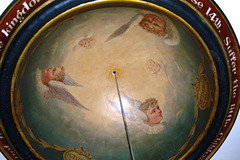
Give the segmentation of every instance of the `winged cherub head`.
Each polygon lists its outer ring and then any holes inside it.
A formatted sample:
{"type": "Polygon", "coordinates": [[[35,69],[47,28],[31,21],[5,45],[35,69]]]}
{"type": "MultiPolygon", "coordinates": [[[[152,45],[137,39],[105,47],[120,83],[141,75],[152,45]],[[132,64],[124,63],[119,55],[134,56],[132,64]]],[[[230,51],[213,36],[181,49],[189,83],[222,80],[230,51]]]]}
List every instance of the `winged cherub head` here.
{"type": "Polygon", "coordinates": [[[142,111],[147,115],[148,119],[143,122],[151,126],[156,125],[161,123],[159,122],[161,122],[163,118],[162,114],[162,110],[160,108],[156,99],[154,98],[150,98],[148,99],[139,106],[141,107],[139,107],[141,111],[142,111]]]}
{"type": "Polygon", "coordinates": [[[53,67],[54,66],[50,67],[44,70],[44,71],[41,76],[42,83],[47,86],[49,87],[49,86],[48,82],[52,80],[63,82],[64,80],[65,73],[64,71],[64,67],[61,66],[53,67]]]}
{"type": "Polygon", "coordinates": [[[139,25],[145,30],[146,30],[151,33],[155,34],[159,36],[163,36],[166,35],[167,31],[166,28],[166,24],[165,20],[161,18],[158,16],[151,14],[145,14],[141,22],[139,22],[139,25]]]}

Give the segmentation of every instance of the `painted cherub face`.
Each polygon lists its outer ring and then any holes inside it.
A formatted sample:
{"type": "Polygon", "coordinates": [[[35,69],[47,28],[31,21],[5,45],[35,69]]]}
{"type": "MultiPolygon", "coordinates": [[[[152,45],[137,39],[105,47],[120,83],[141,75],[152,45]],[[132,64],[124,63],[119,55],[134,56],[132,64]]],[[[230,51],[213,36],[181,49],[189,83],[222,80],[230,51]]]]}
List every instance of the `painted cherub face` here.
{"type": "Polygon", "coordinates": [[[42,80],[43,84],[47,85],[48,87],[48,82],[52,80],[61,81],[61,83],[64,79],[64,68],[59,66],[60,67],[52,67],[54,66],[50,67],[44,70],[44,72],[42,74],[42,80]]]}
{"type": "Polygon", "coordinates": [[[159,71],[160,73],[161,68],[160,64],[151,59],[150,59],[146,62],[146,66],[147,70],[154,74],[158,73],[159,71]]]}
{"type": "Polygon", "coordinates": [[[140,110],[141,110],[146,114],[148,119],[143,122],[151,126],[156,125],[161,123],[159,122],[161,122],[163,118],[162,111],[159,106],[158,103],[158,101],[154,98],[150,98],[148,99],[140,105],[140,110]]]}
{"type": "Polygon", "coordinates": [[[89,49],[94,47],[95,43],[95,39],[92,37],[88,37],[90,38],[84,38],[80,40],[78,44],[79,44],[79,46],[89,49]]]}
{"type": "Polygon", "coordinates": [[[150,125],[153,125],[158,124],[162,121],[163,117],[162,115],[162,111],[159,106],[158,104],[154,105],[156,106],[150,107],[145,111],[146,115],[147,113],[148,119],[146,122],[150,125]]]}
{"type": "Polygon", "coordinates": [[[150,14],[146,14],[142,20],[139,24],[141,27],[151,33],[155,34],[159,36],[164,36],[166,33],[166,22],[161,18],[155,15],[150,14]]]}

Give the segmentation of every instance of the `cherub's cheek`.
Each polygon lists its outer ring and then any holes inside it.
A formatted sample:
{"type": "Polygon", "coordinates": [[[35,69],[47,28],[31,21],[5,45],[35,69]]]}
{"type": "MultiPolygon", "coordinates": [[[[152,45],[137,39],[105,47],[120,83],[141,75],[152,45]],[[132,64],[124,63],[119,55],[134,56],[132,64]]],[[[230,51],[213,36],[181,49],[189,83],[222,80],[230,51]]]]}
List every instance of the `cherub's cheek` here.
{"type": "Polygon", "coordinates": [[[45,75],[45,79],[50,79],[51,77],[51,73],[48,71],[45,75]]]}
{"type": "Polygon", "coordinates": [[[159,117],[158,114],[154,114],[152,117],[153,120],[158,120],[159,117]]]}

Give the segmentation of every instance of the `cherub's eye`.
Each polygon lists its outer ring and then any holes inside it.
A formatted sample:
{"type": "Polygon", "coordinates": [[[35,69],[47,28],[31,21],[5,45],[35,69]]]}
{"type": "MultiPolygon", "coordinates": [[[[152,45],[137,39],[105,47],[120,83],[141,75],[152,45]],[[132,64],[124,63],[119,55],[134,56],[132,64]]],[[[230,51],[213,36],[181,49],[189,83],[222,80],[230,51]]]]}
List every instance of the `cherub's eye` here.
{"type": "Polygon", "coordinates": [[[145,20],[148,22],[152,22],[152,20],[148,19],[145,20]]]}

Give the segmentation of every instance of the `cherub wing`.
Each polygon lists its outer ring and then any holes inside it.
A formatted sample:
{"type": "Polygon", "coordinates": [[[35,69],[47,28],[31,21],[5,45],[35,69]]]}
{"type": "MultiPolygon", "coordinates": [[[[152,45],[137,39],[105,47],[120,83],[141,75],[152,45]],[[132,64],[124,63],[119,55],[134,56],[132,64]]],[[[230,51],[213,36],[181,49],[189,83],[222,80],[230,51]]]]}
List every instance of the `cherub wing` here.
{"type": "Polygon", "coordinates": [[[179,44],[180,40],[179,32],[178,31],[176,27],[170,19],[165,16],[164,19],[166,21],[167,29],[167,36],[164,37],[164,41],[167,45],[174,46],[179,44]]]}
{"type": "Polygon", "coordinates": [[[85,110],[89,110],[89,109],[82,105],[69,91],[65,88],[64,84],[58,81],[53,81],[53,80],[49,82],[49,88],[48,95],[49,93],[49,98],[56,98],[65,102],[66,103],[82,108],[87,109],[85,110]]]}
{"type": "Polygon", "coordinates": [[[137,109],[139,109],[139,105],[140,106],[142,102],[138,100],[132,98],[123,93],[122,95],[125,100],[131,105],[137,109]]]}
{"type": "Polygon", "coordinates": [[[121,114],[121,110],[119,105],[118,105],[114,102],[108,99],[108,101],[110,104],[113,110],[120,114],[121,114]]]}
{"type": "Polygon", "coordinates": [[[67,74],[65,74],[64,77],[63,83],[66,85],[74,86],[78,87],[82,87],[84,86],[76,82],[67,74]]]}
{"type": "Polygon", "coordinates": [[[165,65],[163,61],[159,60],[158,63],[160,64],[162,71],[162,72],[171,86],[172,86],[172,84],[168,76],[165,65]]]}
{"type": "Polygon", "coordinates": [[[89,110],[80,103],[78,101],[65,87],[63,83],[56,81],[50,81],[49,83],[49,87],[48,87],[42,83],[41,79],[41,75],[42,73],[40,69],[37,69],[36,72],[36,83],[38,91],[39,94],[43,97],[48,99],[51,98],[56,98],[65,102],[66,103],[83,108],[87,110],[89,110]]]}
{"type": "Polygon", "coordinates": [[[109,36],[105,42],[107,42],[114,38],[123,34],[130,28],[133,23],[134,25],[134,22],[138,19],[141,14],[136,14],[136,15],[132,17],[129,21],[121,26],[117,29],[109,36]]]}
{"type": "MultiPolygon", "coordinates": [[[[136,103],[132,103],[131,101],[127,101],[131,103],[127,103],[123,106],[125,115],[126,118],[132,121],[142,121],[147,119],[147,117],[145,113],[140,110],[139,111],[139,107],[141,103],[140,104],[135,102],[136,103]],[[134,106],[134,104],[137,104],[137,106],[134,106]]],[[[108,101],[111,105],[112,109],[119,114],[122,114],[120,105],[119,105],[112,101],[108,99],[108,101]]]]}

